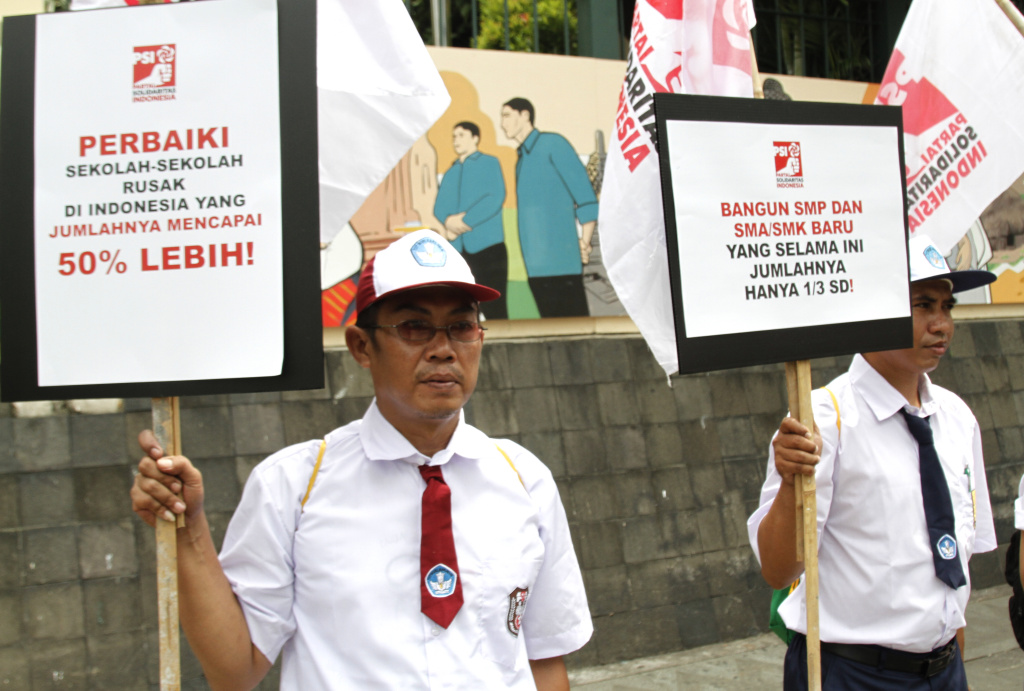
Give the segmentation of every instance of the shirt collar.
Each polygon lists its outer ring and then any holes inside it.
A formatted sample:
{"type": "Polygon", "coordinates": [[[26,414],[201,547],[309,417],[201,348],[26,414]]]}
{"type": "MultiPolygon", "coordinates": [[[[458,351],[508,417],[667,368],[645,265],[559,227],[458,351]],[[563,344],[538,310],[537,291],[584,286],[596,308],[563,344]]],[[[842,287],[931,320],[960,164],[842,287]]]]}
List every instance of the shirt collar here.
{"type": "Polygon", "coordinates": [[[921,404],[920,410],[910,405],[901,393],[900,393],[859,354],[856,354],[850,368],[851,383],[866,402],[878,421],[883,421],[905,408],[912,412],[926,417],[937,411],[939,405],[932,394],[930,380],[926,374],[922,374],[919,389],[921,404]]]}
{"type": "Polygon", "coordinates": [[[431,458],[420,453],[381,413],[374,399],[364,415],[359,430],[360,441],[367,459],[373,461],[400,461],[415,465],[443,465],[456,456],[471,460],[483,459],[488,451],[489,438],[480,431],[465,422],[464,412],[460,411],[458,424],[447,447],[438,452],[431,458]]]}
{"type": "Polygon", "coordinates": [[[520,150],[525,150],[526,153],[530,153],[535,145],[537,140],[539,137],[539,131],[535,128],[534,128],[519,147],[520,150]]]}
{"type": "Polygon", "coordinates": [[[471,154],[466,157],[465,161],[463,161],[458,158],[455,159],[452,164],[452,167],[459,165],[461,165],[466,161],[474,160],[480,156],[481,152],[478,150],[471,154]]]}

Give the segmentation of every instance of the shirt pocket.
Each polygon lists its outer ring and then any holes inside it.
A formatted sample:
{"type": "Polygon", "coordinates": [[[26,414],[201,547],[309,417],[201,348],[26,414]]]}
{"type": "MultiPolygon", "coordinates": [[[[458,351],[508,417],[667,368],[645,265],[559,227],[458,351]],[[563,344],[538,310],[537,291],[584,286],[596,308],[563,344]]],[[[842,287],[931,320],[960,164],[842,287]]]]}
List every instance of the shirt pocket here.
{"type": "Polygon", "coordinates": [[[524,648],[523,635],[520,624],[529,602],[529,596],[541,568],[542,559],[501,559],[488,561],[482,569],[480,589],[478,594],[477,611],[479,615],[481,653],[487,658],[509,669],[516,669],[521,653],[524,648]]]}
{"type": "Polygon", "coordinates": [[[966,552],[965,559],[972,554],[975,537],[976,514],[974,488],[974,477],[962,471],[950,483],[950,493],[956,519],[957,538],[966,552]]]}

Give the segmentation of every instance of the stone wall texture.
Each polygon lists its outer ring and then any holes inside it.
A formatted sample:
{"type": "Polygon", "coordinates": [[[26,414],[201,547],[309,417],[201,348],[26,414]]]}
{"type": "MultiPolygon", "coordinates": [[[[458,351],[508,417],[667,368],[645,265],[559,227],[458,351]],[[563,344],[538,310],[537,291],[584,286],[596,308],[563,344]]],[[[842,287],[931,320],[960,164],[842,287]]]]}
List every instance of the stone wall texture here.
{"type": "MultiPolygon", "coordinates": [[[[595,624],[593,641],[569,659],[570,666],[590,666],[740,638],[766,631],[769,594],[748,544],[744,522],[756,506],[765,471],[767,444],[786,409],[783,367],[776,365],[676,377],[670,387],[641,338],[624,336],[499,342],[485,344],[478,388],[466,410],[468,420],[493,436],[514,439],[534,451],[554,472],[570,522],[595,624]]],[[[94,415],[60,412],[44,417],[15,417],[10,405],[0,406],[0,689],[157,689],[157,650],[153,532],[131,513],[128,491],[139,454],[134,436],[150,422],[149,399],[127,399],[122,413],[94,415]]],[[[317,391],[182,398],[183,448],[205,474],[209,517],[219,543],[252,466],[285,445],[316,437],[361,416],[373,393],[370,379],[343,350],[326,352],[327,387],[317,391]]],[[[1002,554],[1013,529],[1013,502],[1024,466],[1024,335],[1019,321],[961,322],[952,351],[932,379],[962,395],[980,422],[1001,551],[975,557],[971,566],[976,588],[1001,582],[1002,554]]],[[[849,356],[813,361],[814,384],[823,385],[846,369],[849,356]]],[[[207,689],[200,669],[183,638],[183,689],[207,689]]],[[[259,688],[277,688],[276,669],[259,688]]]]}

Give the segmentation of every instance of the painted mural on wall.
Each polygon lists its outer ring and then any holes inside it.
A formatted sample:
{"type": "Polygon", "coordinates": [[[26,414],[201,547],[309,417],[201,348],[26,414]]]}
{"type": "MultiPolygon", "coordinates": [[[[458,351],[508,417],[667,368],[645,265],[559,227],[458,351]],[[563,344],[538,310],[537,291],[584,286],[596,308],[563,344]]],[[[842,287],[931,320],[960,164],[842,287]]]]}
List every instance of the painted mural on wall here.
{"type": "Polygon", "coordinates": [[[453,101],[449,109],[403,159],[322,254],[322,309],[324,326],[343,326],[354,322],[354,296],[360,270],[374,254],[404,233],[427,227],[446,237],[466,258],[478,280],[503,292],[503,299],[483,305],[485,319],[527,319],[531,318],[624,315],[603,268],[595,232],[606,137],[599,127],[610,124],[622,66],[608,61],[450,49],[431,49],[453,101]],[[589,107],[571,112],[565,108],[565,95],[581,87],[576,73],[586,72],[582,93],[574,96],[589,107]],[[605,108],[591,108],[595,83],[604,84],[605,108]],[[531,79],[526,69],[537,69],[546,79],[531,79]],[[558,82],[560,71],[574,86],[558,82]],[[457,71],[442,63],[454,61],[457,71]]]}
{"type": "MultiPolygon", "coordinates": [[[[596,221],[605,152],[613,129],[616,103],[626,63],[620,61],[434,47],[430,52],[451,95],[452,105],[370,196],[340,234],[321,252],[323,325],[332,327],[354,324],[354,296],[361,269],[371,257],[402,234],[427,227],[446,237],[466,258],[478,280],[503,292],[504,299],[483,305],[485,319],[528,319],[532,318],[624,315],[602,265],[596,221]]],[[[993,203],[969,229],[947,259],[958,268],[987,268],[998,275],[996,283],[962,297],[961,302],[989,303],[1024,302],[1024,183],[1019,181],[993,203]]],[[[766,98],[871,104],[879,85],[782,76],[765,76],[766,98]]]]}

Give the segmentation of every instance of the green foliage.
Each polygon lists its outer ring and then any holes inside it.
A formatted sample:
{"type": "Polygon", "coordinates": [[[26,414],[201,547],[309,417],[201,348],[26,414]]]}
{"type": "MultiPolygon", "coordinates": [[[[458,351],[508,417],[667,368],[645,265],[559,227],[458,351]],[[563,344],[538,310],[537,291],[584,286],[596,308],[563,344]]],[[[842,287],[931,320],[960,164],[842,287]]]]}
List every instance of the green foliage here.
{"type": "MultiPolygon", "coordinates": [[[[515,51],[554,53],[565,54],[565,19],[567,10],[569,26],[569,54],[578,54],[576,5],[575,0],[536,0],[539,46],[534,47],[533,0],[508,0],[508,21],[509,49],[515,51]]],[[[478,48],[505,49],[504,19],[505,15],[504,0],[480,0],[479,6],[480,28],[478,36],[478,48]]]]}

